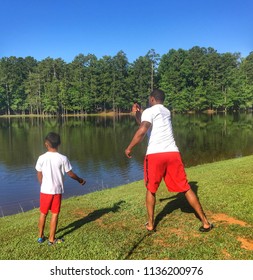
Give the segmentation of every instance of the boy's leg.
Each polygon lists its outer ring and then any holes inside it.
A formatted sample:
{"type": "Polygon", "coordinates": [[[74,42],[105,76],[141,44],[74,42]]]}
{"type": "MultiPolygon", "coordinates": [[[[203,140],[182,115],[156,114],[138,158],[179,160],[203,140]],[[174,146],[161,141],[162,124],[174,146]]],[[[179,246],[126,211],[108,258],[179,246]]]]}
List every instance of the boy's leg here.
{"type": "MultiPolygon", "coordinates": [[[[39,239],[43,238],[44,240],[44,229],[48,212],[51,206],[52,195],[44,194],[45,193],[40,193],[40,211],[39,226],[38,224],[39,230],[39,239]]],[[[38,239],[38,242],[40,242],[43,240],[39,241],[38,239]]]]}
{"type": "Polygon", "coordinates": [[[56,231],[58,222],[58,218],[59,214],[52,213],[50,224],[50,229],[49,240],[50,242],[54,242],[55,238],[56,240],[55,235],[56,231]]]}
{"type": "Polygon", "coordinates": [[[148,217],[148,221],[146,225],[147,230],[153,230],[154,228],[154,213],[156,200],[156,196],[155,193],[150,192],[147,188],[146,195],[146,205],[148,217]]]}
{"type": "Polygon", "coordinates": [[[191,205],[199,217],[202,223],[204,228],[209,228],[210,226],[210,224],[207,219],[200,203],[197,197],[193,191],[194,190],[190,189],[186,192],[185,191],[185,196],[190,205],[191,205]]]}
{"type": "Polygon", "coordinates": [[[55,236],[58,222],[58,217],[60,212],[61,204],[62,195],[60,194],[57,194],[53,195],[53,200],[51,206],[51,210],[52,214],[50,223],[50,227],[49,242],[54,242],[56,238],[55,236]]]}
{"type": "Polygon", "coordinates": [[[42,238],[44,237],[44,229],[47,215],[42,213],[40,213],[38,228],[39,228],[39,236],[37,237],[42,238]]]}

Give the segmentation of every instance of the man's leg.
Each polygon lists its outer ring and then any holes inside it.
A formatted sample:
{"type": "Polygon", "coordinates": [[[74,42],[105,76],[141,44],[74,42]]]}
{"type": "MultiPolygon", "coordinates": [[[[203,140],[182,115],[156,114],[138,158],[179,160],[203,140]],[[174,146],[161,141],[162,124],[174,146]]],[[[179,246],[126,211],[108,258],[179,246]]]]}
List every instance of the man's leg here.
{"type": "Polygon", "coordinates": [[[147,230],[153,230],[154,228],[154,213],[155,209],[156,197],[155,193],[153,193],[148,190],[146,192],[146,205],[148,217],[148,221],[146,225],[147,230]]]}
{"type": "Polygon", "coordinates": [[[59,214],[52,213],[52,215],[50,223],[50,229],[49,240],[50,242],[54,242],[55,238],[56,240],[55,235],[56,231],[58,222],[58,218],[59,214]]]}
{"type": "Polygon", "coordinates": [[[210,224],[207,219],[200,203],[197,197],[193,191],[191,190],[193,189],[189,189],[188,190],[189,186],[183,163],[181,157],[180,153],[176,152],[171,152],[173,153],[168,153],[168,163],[165,178],[164,177],[165,181],[167,187],[169,191],[174,192],[184,192],[186,198],[190,205],[192,206],[196,213],[199,217],[202,223],[202,228],[201,226],[200,231],[204,232],[208,231],[214,227],[210,224]]]}
{"type": "Polygon", "coordinates": [[[189,190],[185,192],[185,196],[190,205],[191,205],[199,217],[202,223],[204,228],[209,228],[210,226],[210,224],[207,219],[200,203],[196,195],[193,191],[194,190],[190,189],[189,190]]]}

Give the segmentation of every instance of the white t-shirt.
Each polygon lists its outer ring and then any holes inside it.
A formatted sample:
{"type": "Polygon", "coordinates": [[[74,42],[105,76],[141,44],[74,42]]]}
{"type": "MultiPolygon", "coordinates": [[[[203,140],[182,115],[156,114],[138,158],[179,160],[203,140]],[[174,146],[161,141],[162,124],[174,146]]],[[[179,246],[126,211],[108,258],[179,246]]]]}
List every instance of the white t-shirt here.
{"type": "Polygon", "coordinates": [[[46,152],[38,158],[35,168],[37,171],[42,172],[43,178],[42,176],[41,193],[50,194],[60,194],[64,192],[64,174],[72,170],[72,167],[67,157],[57,152],[46,152]]]}
{"type": "Polygon", "coordinates": [[[170,111],[161,104],[156,104],[151,107],[144,110],[141,117],[141,122],[146,121],[152,124],[151,129],[148,134],[149,138],[147,150],[146,155],[151,154],[157,153],[172,152],[178,152],[179,150],[176,144],[174,139],[171,121],[171,115],[170,111]]]}

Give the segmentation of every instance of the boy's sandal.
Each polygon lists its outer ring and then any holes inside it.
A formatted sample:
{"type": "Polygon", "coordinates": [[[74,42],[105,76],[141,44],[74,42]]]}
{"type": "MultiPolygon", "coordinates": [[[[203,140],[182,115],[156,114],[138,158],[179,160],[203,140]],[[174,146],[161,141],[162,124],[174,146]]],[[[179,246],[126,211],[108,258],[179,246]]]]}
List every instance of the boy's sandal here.
{"type": "Polygon", "coordinates": [[[41,244],[42,243],[47,239],[44,237],[39,237],[37,240],[37,242],[41,244]]]}
{"type": "Polygon", "coordinates": [[[49,246],[62,243],[64,242],[64,239],[60,239],[56,238],[53,242],[49,241],[48,240],[48,244],[49,246]]]}

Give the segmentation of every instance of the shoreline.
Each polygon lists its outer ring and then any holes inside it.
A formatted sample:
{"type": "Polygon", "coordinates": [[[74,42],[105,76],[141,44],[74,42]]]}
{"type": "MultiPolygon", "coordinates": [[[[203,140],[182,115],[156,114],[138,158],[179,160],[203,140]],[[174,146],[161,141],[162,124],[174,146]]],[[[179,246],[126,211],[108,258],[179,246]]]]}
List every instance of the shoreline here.
{"type": "Polygon", "coordinates": [[[78,113],[60,114],[10,114],[12,115],[4,114],[0,115],[0,118],[13,118],[17,117],[24,118],[32,118],[36,117],[45,118],[56,118],[63,117],[61,118],[68,117],[78,117],[97,116],[110,116],[115,117],[113,116],[130,115],[134,115],[131,111],[129,112],[119,112],[107,111],[109,112],[91,113],[78,113]]]}
{"type": "MultiPolygon", "coordinates": [[[[119,112],[107,111],[109,112],[91,113],[80,113],[74,114],[76,113],[64,114],[14,114],[8,115],[6,114],[0,115],[0,118],[56,118],[75,117],[86,117],[90,116],[107,117],[115,117],[127,115],[132,116],[136,115],[131,111],[129,112],[119,112]]],[[[232,112],[224,111],[211,110],[199,111],[193,111],[179,112],[172,110],[171,111],[172,114],[186,114],[190,115],[199,114],[211,115],[224,114],[245,113],[253,113],[250,111],[230,111],[232,112]]]]}
{"type": "MultiPolygon", "coordinates": [[[[13,216],[19,214],[25,214],[25,213],[39,208],[39,200],[37,197],[36,199],[25,201],[21,201],[4,205],[0,205],[0,219],[3,218],[13,216]],[[6,210],[11,212],[10,214],[4,215],[3,208],[6,206],[11,207],[6,210]],[[20,211],[12,212],[12,209],[14,209],[14,205],[18,207],[15,208],[19,210],[20,211]],[[30,203],[32,200],[32,204],[29,205],[34,207],[27,207],[27,203],[30,203]],[[13,207],[10,206],[13,205],[13,207]]],[[[115,186],[108,187],[103,189],[99,189],[92,191],[79,195],[72,195],[64,197],[63,196],[63,200],[73,199],[75,197],[81,197],[94,193],[98,193],[106,190],[113,189],[128,185],[129,184],[141,184],[142,180],[144,179],[139,179],[141,180],[132,181],[126,184],[122,184],[115,186]]],[[[219,161],[205,163],[188,167],[185,168],[186,172],[187,173],[192,171],[189,170],[193,170],[197,168],[206,166],[210,165],[225,164],[229,161],[234,161],[242,159],[246,160],[247,158],[252,157],[253,159],[253,155],[249,155],[239,158],[232,158],[226,159],[219,161]]]]}
{"type": "MultiPolygon", "coordinates": [[[[252,237],[253,219],[252,215],[253,207],[253,188],[251,184],[253,177],[251,165],[253,159],[253,155],[250,156],[195,166],[186,170],[189,182],[191,186],[203,204],[204,210],[208,218],[215,226],[214,230],[204,235],[198,231],[200,223],[194,212],[180,195],[168,192],[164,184],[159,188],[155,213],[156,231],[151,235],[147,233],[144,225],[146,221],[145,194],[145,187],[142,182],[135,182],[99,192],[66,199],[62,208],[57,231],[57,238],[64,238],[65,242],[55,248],[37,244],[38,222],[39,214],[38,209],[0,219],[1,225],[1,251],[0,255],[2,260],[91,260],[163,260],[167,259],[188,260],[252,260],[253,241],[252,237]],[[209,246],[199,246],[207,242],[209,246]]],[[[49,221],[47,221],[45,232],[47,237],[49,229],[49,221]]]]}

